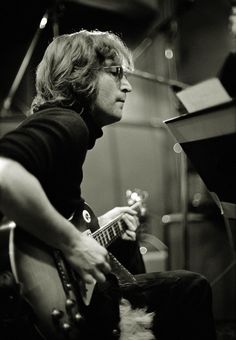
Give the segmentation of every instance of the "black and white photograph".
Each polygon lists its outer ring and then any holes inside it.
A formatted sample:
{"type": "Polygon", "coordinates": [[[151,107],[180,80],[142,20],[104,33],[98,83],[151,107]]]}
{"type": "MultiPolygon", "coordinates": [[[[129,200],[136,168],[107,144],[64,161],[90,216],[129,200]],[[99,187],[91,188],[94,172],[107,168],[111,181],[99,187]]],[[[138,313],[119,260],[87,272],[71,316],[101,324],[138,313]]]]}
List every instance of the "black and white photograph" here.
{"type": "Polygon", "coordinates": [[[236,18],[236,0],[2,0],[0,6],[1,53],[0,60],[0,340],[236,340],[236,18]]]}

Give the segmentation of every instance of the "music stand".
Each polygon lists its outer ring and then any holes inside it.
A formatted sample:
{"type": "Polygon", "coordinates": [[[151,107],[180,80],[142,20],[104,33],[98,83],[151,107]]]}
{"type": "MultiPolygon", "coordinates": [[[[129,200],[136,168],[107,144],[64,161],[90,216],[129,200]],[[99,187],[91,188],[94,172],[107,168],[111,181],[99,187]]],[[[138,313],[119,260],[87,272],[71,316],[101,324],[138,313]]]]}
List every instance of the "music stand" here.
{"type": "MultiPolygon", "coordinates": [[[[219,105],[199,111],[165,120],[164,122],[170,132],[182,148],[205,184],[208,190],[224,218],[226,229],[233,255],[233,261],[220,276],[221,277],[236,264],[236,156],[235,152],[236,140],[236,101],[232,100],[231,102],[219,105]]],[[[215,282],[220,278],[217,278],[215,282]]]]}

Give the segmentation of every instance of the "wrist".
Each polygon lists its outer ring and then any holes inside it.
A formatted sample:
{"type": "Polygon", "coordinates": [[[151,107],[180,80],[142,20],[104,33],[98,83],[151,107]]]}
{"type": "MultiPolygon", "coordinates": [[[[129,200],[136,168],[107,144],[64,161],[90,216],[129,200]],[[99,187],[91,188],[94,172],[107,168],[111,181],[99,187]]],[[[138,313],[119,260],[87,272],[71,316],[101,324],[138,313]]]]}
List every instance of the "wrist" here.
{"type": "Polygon", "coordinates": [[[61,250],[64,253],[71,253],[75,247],[80,241],[81,240],[82,234],[74,225],[69,222],[68,223],[67,227],[66,225],[65,227],[59,238],[58,238],[56,242],[57,244],[57,248],[61,250]]]}

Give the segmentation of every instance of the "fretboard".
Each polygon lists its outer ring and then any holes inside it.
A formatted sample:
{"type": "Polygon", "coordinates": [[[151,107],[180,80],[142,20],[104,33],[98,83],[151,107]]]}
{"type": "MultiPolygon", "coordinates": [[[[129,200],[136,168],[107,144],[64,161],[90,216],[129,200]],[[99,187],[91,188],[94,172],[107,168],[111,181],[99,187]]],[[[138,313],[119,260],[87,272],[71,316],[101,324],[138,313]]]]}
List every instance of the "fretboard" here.
{"type": "MultiPolygon", "coordinates": [[[[126,225],[124,221],[122,219],[123,213],[106,225],[102,227],[95,231],[92,235],[93,239],[94,237],[98,243],[107,248],[110,244],[124,233],[126,229],[126,225]]],[[[137,211],[138,213],[140,210],[141,200],[132,205],[131,207],[132,209],[137,211]]]]}
{"type": "Polygon", "coordinates": [[[98,243],[105,247],[108,247],[111,243],[122,235],[125,231],[125,224],[123,220],[121,220],[121,217],[119,217],[113,222],[112,222],[105,226],[95,231],[92,235],[96,240],[98,243]]]}

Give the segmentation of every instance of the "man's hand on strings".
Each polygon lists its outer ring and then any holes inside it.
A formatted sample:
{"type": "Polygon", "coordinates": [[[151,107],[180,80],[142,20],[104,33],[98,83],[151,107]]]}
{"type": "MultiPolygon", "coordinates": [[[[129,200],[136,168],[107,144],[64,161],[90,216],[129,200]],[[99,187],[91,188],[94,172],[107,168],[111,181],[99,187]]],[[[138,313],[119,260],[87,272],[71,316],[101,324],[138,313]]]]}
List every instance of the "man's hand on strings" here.
{"type": "Polygon", "coordinates": [[[136,231],[139,225],[139,219],[135,210],[130,207],[126,206],[122,207],[116,207],[110,210],[106,213],[98,218],[100,227],[105,225],[111,221],[119,217],[125,222],[126,228],[127,228],[122,236],[122,239],[127,240],[135,240],[136,238],[136,231]]]}

